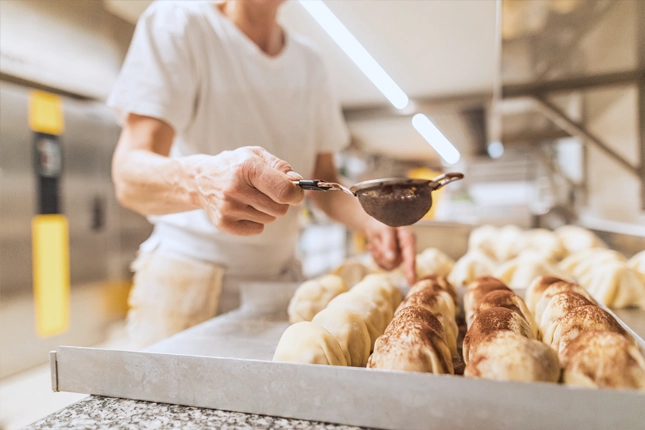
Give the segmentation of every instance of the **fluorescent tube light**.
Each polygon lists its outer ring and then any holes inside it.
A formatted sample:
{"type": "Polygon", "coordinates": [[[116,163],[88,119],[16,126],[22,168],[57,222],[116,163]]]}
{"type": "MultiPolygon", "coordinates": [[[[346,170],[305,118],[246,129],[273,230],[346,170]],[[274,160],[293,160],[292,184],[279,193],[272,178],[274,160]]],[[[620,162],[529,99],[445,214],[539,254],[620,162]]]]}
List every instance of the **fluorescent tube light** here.
{"type": "Polygon", "coordinates": [[[412,119],[412,125],[422,136],[436,151],[447,164],[454,164],[458,162],[460,158],[460,153],[439,130],[430,120],[425,114],[415,114],[412,119]]]}
{"type": "Polygon", "coordinates": [[[409,101],[408,97],[367,51],[326,5],[322,0],[299,0],[302,5],[341,48],[369,79],[397,109],[403,109],[408,105],[409,101]]]}

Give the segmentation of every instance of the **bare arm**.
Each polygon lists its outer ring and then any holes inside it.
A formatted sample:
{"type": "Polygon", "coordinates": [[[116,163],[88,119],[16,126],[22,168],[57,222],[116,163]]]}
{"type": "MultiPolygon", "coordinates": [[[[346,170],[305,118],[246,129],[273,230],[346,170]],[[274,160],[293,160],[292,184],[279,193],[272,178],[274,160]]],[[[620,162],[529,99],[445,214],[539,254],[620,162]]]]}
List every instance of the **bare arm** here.
{"type": "Polygon", "coordinates": [[[303,199],[303,192],[290,181],[299,177],[288,164],[258,147],[244,147],[214,155],[195,155],[172,159],[168,157],[174,136],[174,130],[166,123],[154,118],[131,114],[127,118],[113,158],[112,171],[117,197],[120,203],[144,215],[167,214],[203,208],[217,228],[235,235],[249,235],[262,233],[264,226],[286,213],[290,204],[297,204],[303,199]]]}
{"type": "MultiPolygon", "coordinates": [[[[406,278],[411,285],[415,280],[415,270],[416,248],[415,235],[407,228],[392,228],[377,221],[365,213],[356,198],[344,193],[335,191],[329,192],[322,192],[310,191],[308,197],[332,219],[344,224],[351,230],[363,232],[366,236],[369,248],[377,264],[387,270],[393,269],[403,262],[406,278]]],[[[334,182],[340,182],[333,159],[333,154],[329,153],[318,154],[313,178],[334,182]]]]}

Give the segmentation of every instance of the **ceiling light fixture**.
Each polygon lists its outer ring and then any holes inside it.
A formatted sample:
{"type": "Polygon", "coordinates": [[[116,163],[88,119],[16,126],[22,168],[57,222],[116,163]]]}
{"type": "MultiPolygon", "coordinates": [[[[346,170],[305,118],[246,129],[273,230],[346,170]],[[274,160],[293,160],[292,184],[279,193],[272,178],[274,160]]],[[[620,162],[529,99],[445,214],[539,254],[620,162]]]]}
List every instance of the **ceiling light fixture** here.
{"type": "Polygon", "coordinates": [[[397,109],[403,109],[409,104],[409,98],[361,44],[324,3],[322,0],[299,0],[300,3],[332,38],[369,79],[397,109]]]}
{"type": "Polygon", "coordinates": [[[420,113],[413,116],[412,121],[413,126],[436,151],[446,163],[451,165],[457,163],[460,158],[460,153],[431,121],[426,115],[420,113]]]}

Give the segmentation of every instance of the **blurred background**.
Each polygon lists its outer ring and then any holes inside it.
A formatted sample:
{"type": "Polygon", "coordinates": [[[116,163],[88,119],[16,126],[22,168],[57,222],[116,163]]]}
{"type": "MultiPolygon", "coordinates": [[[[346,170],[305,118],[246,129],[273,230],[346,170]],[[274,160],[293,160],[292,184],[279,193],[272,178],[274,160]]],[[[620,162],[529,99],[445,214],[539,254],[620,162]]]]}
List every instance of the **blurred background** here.
{"type": "MultiPolygon", "coordinates": [[[[420,248],[437,245],[457,259],[464,252],[453,238],[466,237],[474,225],[488,224],[554,228],[571,222],[595,230],[604,238],[614,235],[636,253],[645,235],[645,3],[641,0],[416,0],[348,1],[328,0],[324,2],[410,98],[409,107],[396,110],[297,1],[288,1],[281,11],[284,27],[307,37],[320,49],[330,71],[352,136],[351,145],[336,159],[348,183],[386,176],[433,177],[444,171],[463,171],[467,179],[444,189],[427,217],[416,226],[420,248]],[[448,160],[412,126],[413,115],[424,113],[460,154],[448,160]]],[[[10,429],[28,423],[79,398],[70,394],[50,394],[48,352],[60,345],[121,347],[125,341],[122,330],[131,278],[129,264],[152,229],[146,219],[117,205],[111,183],[110,161],[120,130],[113,112],[104,104],[126,53],[138,17],[151,2],[143,0],[1,0],[0,9],[0,425],[10,429]],[[53,335],[38,334],[32,270],[32,222],[43,204],[39,192],[54,177],[58,179],[60,211],[68,221],[71,289],[68,328],[53,335]],[[49,141],[33,130],[33,108],[44,103],[57,105],[65,124],[49,141]]],[[[327,271],[349,255],[363,253],[365,242],[308,206],[302,210],[300,254],[308,277],[327,271]]]]}

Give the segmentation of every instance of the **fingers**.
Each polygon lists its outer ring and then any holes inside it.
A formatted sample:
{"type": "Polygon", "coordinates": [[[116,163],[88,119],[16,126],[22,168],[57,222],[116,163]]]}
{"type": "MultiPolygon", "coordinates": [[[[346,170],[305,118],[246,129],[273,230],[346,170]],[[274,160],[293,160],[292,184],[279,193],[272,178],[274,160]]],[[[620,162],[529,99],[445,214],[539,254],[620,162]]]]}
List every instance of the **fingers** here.
{"type": "Polygon", "coordinates": [[[245,220],[222,220],[218,225],[218,229],[225,232],[233,235],[242,236],[249,236],[258,235],[262,233],[264,229],[264,225],[256,222],[245,220]]]}
{"type": "Polygon", "coordinates": [[[396,230],[392,228],[379,223],[374,231],[368,234],[368,247],[376,263],[382,268],[386,270],[392,270],[398,266],[401,262],[401,255],[399,251],[398,241],[396,235],[396,230]]]}
{"type": "Polygon", "coordinates": [[[397,235],[403,262],[403,267],[407,282],[412,286],[416,281],[416,237],[410,229],[404,228],[397,228],[397,235]]]}
{"type": "Polygon", "coordinates": [[[300,203],[304,198],[304,190],[292,183],[293,179],[302,179],[302,177],[292,170],[291,166],[287,162],[276,157],[261,148],[252,148],[262,162],[254,163],[248,166],[248,178],[251,185],[270,198],[277,203],[295,205],[300,203]]]}

